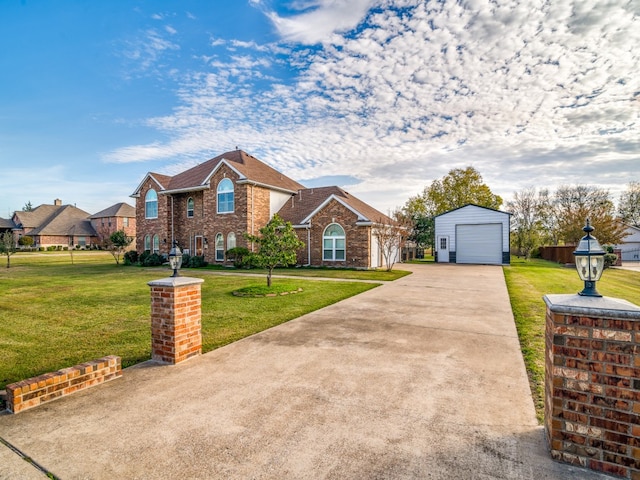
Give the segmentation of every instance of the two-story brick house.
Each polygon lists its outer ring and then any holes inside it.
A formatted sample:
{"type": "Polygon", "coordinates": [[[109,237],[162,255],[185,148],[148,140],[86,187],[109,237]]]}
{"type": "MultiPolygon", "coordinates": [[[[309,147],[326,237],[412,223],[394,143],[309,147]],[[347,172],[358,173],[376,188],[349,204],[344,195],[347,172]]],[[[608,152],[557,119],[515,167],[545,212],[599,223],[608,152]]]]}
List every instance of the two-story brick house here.
{"type": "Polygon", "coordinates": [[[148,173],[131,196],[136,199],[136,249],[140,252],[147,250],[167,255],[174,239],[190,254],[203,255],[208,262],[224,263],[226,250],[236,246],[248,246],[243,233],[258,234],[260,229],[277,213],[292,224],[305,246],[298,254],[298,265],[323,265],[374,268],[382,266],[383,260],[375,233],[375,226],[377,222],[394,223],[390,218],[336,186],[309,189],[240,149],[225,153],[174,176],[148,173]]]}

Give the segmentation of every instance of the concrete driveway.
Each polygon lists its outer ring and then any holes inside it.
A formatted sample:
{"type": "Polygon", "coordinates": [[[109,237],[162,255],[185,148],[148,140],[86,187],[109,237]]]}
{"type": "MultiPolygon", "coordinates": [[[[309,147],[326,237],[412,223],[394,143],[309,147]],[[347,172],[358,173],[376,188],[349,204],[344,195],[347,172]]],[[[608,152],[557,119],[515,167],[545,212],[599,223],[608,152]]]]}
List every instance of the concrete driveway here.
{"type": "MultiPolygon", "coordinates": [[[[414,274],[176,366],[160,366],[149,362],[126,370],[121,379],[19,414],[0,416],[0,437],[61,479],[304,479],[602,479],[610,477],[553,462],[546,452],[541,428],[537,424],[501,267],[444,265],[402,266],[414,274]]],[[[0,478],[46,478],[42,474],[0,443],[0,478]]]]}

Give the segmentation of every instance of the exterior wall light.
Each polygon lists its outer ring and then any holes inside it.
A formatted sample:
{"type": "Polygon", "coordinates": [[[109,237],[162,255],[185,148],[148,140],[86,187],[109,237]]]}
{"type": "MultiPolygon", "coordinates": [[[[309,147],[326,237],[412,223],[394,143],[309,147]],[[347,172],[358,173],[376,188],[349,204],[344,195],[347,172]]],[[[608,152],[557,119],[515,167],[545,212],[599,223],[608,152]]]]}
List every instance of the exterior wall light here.
{"type": "Polygon", "coordinates": [[[596,291],[596,282],[601,278],[604,268],[604,260],[605,252],[595,237],[591,236],[591,232],[595,230],[590,224],[587,218],[586,225],[583,230],[586,234],[580,241],[576,249],[573,253],[579,277],[584,281],[584,289],[578,294],[584,296],[603,297],[596,291]]]}
{"type": "Polygon", "coordinates": [[[170,266],[173,270],[173,274],[172,277],[180,277],[178,271],[181,267],[182,263],[182,253],[178,245],[177,241],[174,240],[172,249],[170,250],[168,258],[170,266]]]}

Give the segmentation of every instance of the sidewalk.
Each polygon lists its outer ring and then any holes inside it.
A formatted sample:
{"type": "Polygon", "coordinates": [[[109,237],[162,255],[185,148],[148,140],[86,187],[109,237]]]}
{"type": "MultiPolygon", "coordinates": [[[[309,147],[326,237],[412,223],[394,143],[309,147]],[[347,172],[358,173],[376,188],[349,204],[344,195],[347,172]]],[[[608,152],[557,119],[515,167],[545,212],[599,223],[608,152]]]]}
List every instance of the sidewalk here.
{"type": "MultiPolygon", "coordinates": [[[[176,366],[161,366],[148,362],[125,370],[123,378],[20,414],[0,416],[0,436],[61,479],[247,479],[337,478],[342,479],[608,479],[612,478],[551,461],[536,420],[502,271],[498,266],[401,265],[415,273],[176,366]]],[[[31,476],[15,475],[15,461],[4,462],[14,454],[0,444],[0,478],[46,478],[34,468],[31,476]]]]}

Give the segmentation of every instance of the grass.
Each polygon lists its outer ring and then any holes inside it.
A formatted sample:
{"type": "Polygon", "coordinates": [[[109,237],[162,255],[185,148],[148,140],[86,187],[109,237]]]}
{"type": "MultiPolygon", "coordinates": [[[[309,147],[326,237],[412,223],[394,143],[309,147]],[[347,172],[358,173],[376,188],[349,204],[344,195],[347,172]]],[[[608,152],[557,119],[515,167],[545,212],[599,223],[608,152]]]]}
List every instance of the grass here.
{"type": "MultiPolygon", "coordinates": [[[[385,281],[392,281],[409,274],[411,272],[395,269],[388,271],[381,269],[372,270],[352,269],[347,269],[323,267],[299,267],[295,268],[278,268],[274,270],[273,276],[301,276],[319,278],[334,278],[360,280],[385,281]]],[[[251,275],[258,275],[266,278],[267,270],[262,269],[239,270],[222,267],[223,270],[233,272],[251,275]]],[[[219,271],[222,269],[218,266],[205,267],[205,270],[212,270],[219,271]]]]}
{"type": "MultiPolygon", "coordinates": [[[[533,259],[527,262],[522,259],[512,258],[512,265],[504,267],[504,272],[521,346],[539,422],[543,420],[544,398],[544,360],[545,340],[544,335],[546,306],[542,298],[545,294],[571,294],[582,290],[583,285],[574,269],[543,260],[533,259]]],[[[627,300],[640,306],[640,272],[616,269],[606,269],[597,287],[599,292],[603,295],[627,300]]]]}
{"type": "MultiPolygon", "coordinates": [[[[30,254],[16,254],[12,256],[10,269],[0,267],[0,389],[10,383],[111,354],[121,356],[125,367],[150,359],[150,294],[147,282],[170,275],[167,267],[145,268],[116,266],[111,255],[100,252],[75,252],[72,265],[69,253],[36,255],[30,254]]],[[[203,278],[202,299],[203,352],[211,350],[375,287],[377,283],[347,282],[324,281],[299,279],[273,279],[274,287],[284,282],[289,289],[293,283],[304,290],[295,295],[261,298],[233,297],[232,291],[266,282],[265,277],[216,275],[191,269],[185,275],[203,278]]]]}

